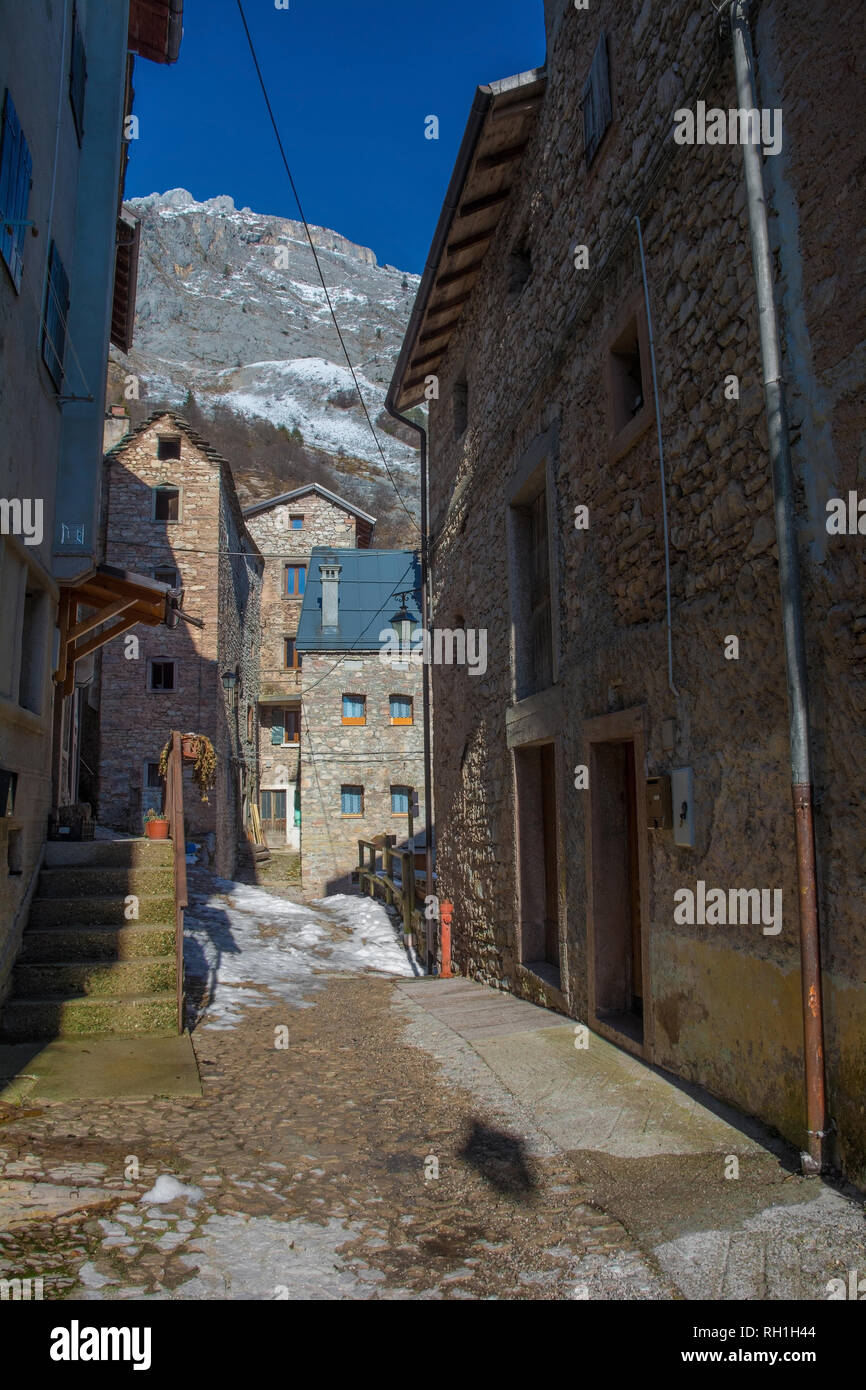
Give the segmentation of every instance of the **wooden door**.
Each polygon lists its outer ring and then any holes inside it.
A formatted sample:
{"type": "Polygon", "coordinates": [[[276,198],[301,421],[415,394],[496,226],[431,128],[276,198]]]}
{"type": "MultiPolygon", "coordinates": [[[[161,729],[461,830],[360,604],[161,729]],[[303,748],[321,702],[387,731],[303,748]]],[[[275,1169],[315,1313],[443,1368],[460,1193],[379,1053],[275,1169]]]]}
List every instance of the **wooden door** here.
{"type": "Polygon", "coordinates": [[[263,790],[260,795],[261,803],[261,818],[263,837],[266,845],[276,848],[286,845],[287,837],[286,790],[263,790]]]}

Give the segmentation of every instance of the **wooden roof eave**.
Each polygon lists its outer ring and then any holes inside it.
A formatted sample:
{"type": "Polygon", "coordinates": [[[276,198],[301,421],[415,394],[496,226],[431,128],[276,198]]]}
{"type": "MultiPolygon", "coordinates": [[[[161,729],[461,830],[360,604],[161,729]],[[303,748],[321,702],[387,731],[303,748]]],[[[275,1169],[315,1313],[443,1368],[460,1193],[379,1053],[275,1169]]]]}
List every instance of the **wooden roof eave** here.
{"type": "Polygon", "coordinates": [[[387,407],[401,413],[422,400],[426,378],[445,352],[474,288],[512,192],[514,174],[529,143],[547,82],[544,70],[537,70],[478,89],[395,372],[388,392],[387,407]],[[447,324],[432,324],[441,314],[457,309],[447,324]],[[441,341],[441,347],[433,350],[431,344],[441,341]]]}
{"type": "Polygon", "coordinates": [[[104,565],[72,584],[61,585],[59,618],[60,644],[58,667],[52,676],[64,697],[73,694],[76,663],[137,624],[154,627],[165,623],[173,590],[169,586],[143,576],[104,565]],[[78,611],[81,607],[91,610],[84,618],[79,618],[78,611]]]}

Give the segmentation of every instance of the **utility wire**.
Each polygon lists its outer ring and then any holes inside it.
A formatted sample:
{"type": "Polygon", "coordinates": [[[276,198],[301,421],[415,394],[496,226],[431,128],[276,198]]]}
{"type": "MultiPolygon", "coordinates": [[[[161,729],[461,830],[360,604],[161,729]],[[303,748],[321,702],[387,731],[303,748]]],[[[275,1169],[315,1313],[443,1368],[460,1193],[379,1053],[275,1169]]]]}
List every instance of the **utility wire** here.
{"type": "Polygon", "coordinates": [[[325,295],[328,307],[364,413],[383,465],[400,503],[416,530],[421,531],[414,516],[406,504],[389,467],[362,393],[356,372],[338,322],[329,291],[285,151],[241,0],[236,1],[259,82],[282,159],[300,215],[325,295]]]}

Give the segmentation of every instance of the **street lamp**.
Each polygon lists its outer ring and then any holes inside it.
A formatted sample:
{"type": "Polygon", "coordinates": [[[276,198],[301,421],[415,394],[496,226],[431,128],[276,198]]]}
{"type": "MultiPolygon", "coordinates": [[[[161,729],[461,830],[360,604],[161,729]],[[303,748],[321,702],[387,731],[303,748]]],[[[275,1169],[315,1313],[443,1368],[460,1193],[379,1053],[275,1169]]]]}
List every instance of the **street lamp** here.
{"type": "Polygon", "coordinates": [[[222,676],[222,681],[230,709],[233,709],[235,704],[235,692],[238,678],[236,672],[225,672],[222,676]]]}
{"type": "Polygon", "coordinates": [[[411,649],[412,631],[415,620],[406,607],[406,602],[412,591],[398,594],[402,606],[399,611],[393,615],[390,624],[399,639],[401,655],[411,649]]]}

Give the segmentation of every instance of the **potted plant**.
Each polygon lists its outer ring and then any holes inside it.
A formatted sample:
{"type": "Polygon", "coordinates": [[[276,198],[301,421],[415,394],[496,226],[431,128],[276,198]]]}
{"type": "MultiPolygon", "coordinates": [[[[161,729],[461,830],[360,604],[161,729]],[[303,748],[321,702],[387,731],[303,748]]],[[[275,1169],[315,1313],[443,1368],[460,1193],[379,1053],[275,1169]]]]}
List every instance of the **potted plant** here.
{"type": "Polygon", "coordinates": [[[163,840],[168,839],[170,822],[168,818],[151,808],[146,812],[144,827],[146,838],[153,840],[163,840]]]}
{"type": "MultiPolygon", "coordinates": [[[[188,733],[182,736],[182,753],[185,758],[193,757],[192,777],[201,792],[201,800],[205,803],[209,802],[208,792],[214,785],[216,777],[216,754],[212,743],[208,736],[203,734],[188,733]]],[[[168,762],[172,745],[172,737],[170,736],[160,755],[159,770],[162,779],[166,777],[168,762]]]]}

